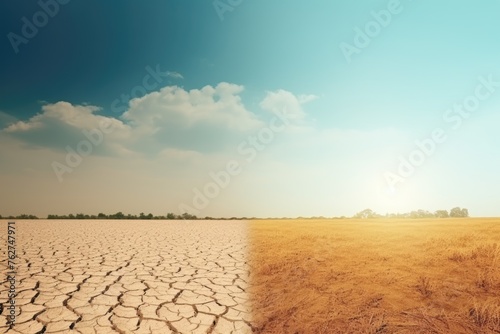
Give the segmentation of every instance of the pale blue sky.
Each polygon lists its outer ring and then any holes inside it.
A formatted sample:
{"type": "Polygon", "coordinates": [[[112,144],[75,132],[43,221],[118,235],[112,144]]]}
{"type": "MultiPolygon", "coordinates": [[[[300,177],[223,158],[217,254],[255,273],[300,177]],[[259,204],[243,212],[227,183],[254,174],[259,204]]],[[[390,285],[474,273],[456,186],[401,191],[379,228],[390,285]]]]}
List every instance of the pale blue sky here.
{"type": "Polygon", "coordinates": [[[5,36],[0,43],[0,179],[8,194],[2,195],[0,214],[86,212],[177,213],[186,208],[201,216],[349,216],[367,207],[381,213],[421,209],[433,210],[464,206],[475,216],[499,216],[499,130],[500,80],[499,1],[464,2],[419,0],[383,1],[244,1],[230,10],[218,13],[212,2],[166,1],[112,1],[105,3],[95,1],[65,3],[34,36],[23,41],[23,16],[33,23],[33,15],[42,10],[39,4],[1,3],[0,32],[5,36]],[[417,148],[415,142],[430,138],[437,127],[443,129],[445,138],[405,180],[391,187],[386,175],[397,176],[401,157],[408,159],[417,148]],[[213,190],[211,174],[221,171],[234,159],[242,169],[223,189],[213,190]],[[65,161],[69,150],[85,149],[85,131],[95,135],[90,154],[71,166],[65,161]],[[480,103],[457,128],[453,129],[458,113],[446,111],[475,98],[480,103]],[[364,48],[356,44],[357,31],[378,26],[379,31],[364,48]],[[274,112],[289,111],[289,122],[284,130],[272,131],[274,112]],[[114,126],[102,139],[95,134],[102,120],[114,126]],[[346,58],[340,45],[358,46],[358,53],[346,58]],[[250,137],[269,135],[273,137],[253,148],[250,137]],[[383,27],[374,19],[391,13],[383,27]],[[217,195],[209,198],[211,188],[217,195]],[[158,68],[163,74],[152,74],[158,68]]]}

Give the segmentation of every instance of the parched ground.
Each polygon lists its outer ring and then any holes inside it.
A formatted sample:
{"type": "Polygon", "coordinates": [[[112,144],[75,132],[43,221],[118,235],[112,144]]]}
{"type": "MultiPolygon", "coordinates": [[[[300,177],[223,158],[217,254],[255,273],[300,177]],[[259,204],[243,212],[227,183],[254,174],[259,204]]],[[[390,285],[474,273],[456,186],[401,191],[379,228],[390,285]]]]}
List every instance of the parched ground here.
{"type": "Polygon", "coordinates": [[[258,333],[295,334],[371,333],[488,334],[500,333],[500,219],[442,219],[420,220],[379,220],[259,220],[251,222],[249,229],[251,280],[250,292],[255,306],[253,318],[258,333]]]}
{"type": "MultiPolygon", "coordinates": [[[[248,268],[246,263],[247,241],[247,223],[237,221],[59,221],[38,220],[34,221],[16,221],[18,264],[16,301],[18,308],[16,323],[13,328],[6,327],[6,308],[0,316],[0,332],[29,334],[34,333],[222,333],[249,333],[251,317],[247,292],[248,280],[248,268]]],[[[2,274],[0,288],[0,303],[6,305],[8,285],[5,276],[7,261],[7,221],[0,221],[0,270],[2,274]]]]}

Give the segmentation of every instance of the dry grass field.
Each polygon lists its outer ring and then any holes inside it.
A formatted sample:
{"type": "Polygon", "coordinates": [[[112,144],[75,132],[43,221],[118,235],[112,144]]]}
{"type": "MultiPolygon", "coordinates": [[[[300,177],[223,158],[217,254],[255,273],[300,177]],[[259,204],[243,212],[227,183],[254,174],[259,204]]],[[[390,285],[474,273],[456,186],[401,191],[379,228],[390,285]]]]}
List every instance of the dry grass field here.
{"type": "Polygon", "coordinates": [[[500,219],[461,219],[395,220],[257,220],[250,223],[250,259],[254,321],[260,333],[300,334],[339,333],[500,333],[500,219]]]}

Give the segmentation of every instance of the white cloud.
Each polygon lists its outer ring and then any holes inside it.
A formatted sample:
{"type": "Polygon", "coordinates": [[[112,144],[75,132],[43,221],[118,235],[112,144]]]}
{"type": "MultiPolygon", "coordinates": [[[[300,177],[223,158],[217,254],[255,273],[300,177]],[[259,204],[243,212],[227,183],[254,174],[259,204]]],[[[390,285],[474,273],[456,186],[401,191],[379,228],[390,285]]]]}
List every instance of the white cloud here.
{"type": "MultiPolygon", "coordinates": [[[[192,187],[202,187],[210,178],[208,172],[221,170],[227,161],[235,159],[241,163],[245,170],[220,197],[212,203],[206,214],[218,215],[232,201],[237,202],[231,209],[246,215],[251,203],[255,203],[256,209],[272,214],[286,211],[286,205],[265,204],[266,200],[285,195],[283,203],[299,203],[312,193],[320,195],[321,199],[307,209],[298,205],[291,214],[302,215],[313,209],[317,212],[329,212],[331,203],[336,203],[334,209],[350,212],[360,208],[348,206],[353,197],[371,197],[375,187],[367,181],[382,174],[385,162],[390,164],[403,135],[392,129],[365,131],[334,129],[321,130],[312,126],[303,126],[308,120],[304,105],[318,97],[311,95],[296,95],[284,90],[268,92],[260,104],[263,109],[272,112],[288,111],[293,126],[302,130],[276,134],[277,139],[258,155],[258,159],[247,166],[237,150],[241,137],[255,136],[258,131],[269,124],[267,114],[261,119],[247,109],[241,100],[242,86],[226,83],[215,86],[206,86],[200,89],[187,90],[177,87],[168,87],[131,101],[128,109],[121,119],[100,115],[98,106],[75,105],[65,102],[44,105],[40,113],[25,121],[19,122],[0,132],[0,161],[4,175],[2,180],[9,183],[12,175],[18,184],[27,184],[40,190],[34,203],[39,203],[40,210],[64,203],[65,211],[78,206],[62,196],[50,191],[56,185],[62,189],[78,189],[74,194],[82,194],[82,201],[93,200],[85,210],[101,210],[102,201],[114,201],[116,210],[121,210],[124,202],[130,203],[130,210],[141,209],[144,202],[151,203],[151,209],[176,211],[178,203],[192,199],[192,187]],[[52,161],[65,162],[65,145],[73,145],[83,138],[82,131],[97,128],[102,120],[110,121],[115,129],[104,141],[105,154],[88,156],[77,170],[65,176],[65,182],[59,185],[51,167],[52,161]],[[252,198],[264,193],[264,197],[252,202],[252,198]],[[97,200],[89,194],[98,189],[97,200]],[[138,200],[143,193],[148,193],[144,201],[138,200]],[[345,195],[345,189],[349,189],[350,197],[345,195]]],[[[21,192],[16,192],[17,202],[24,196],[21,192]]]]}
{"type": "Polygon", "coordinates": [[[88,139],[84,133],[94,133],[99,130],[103,136],[96,148],[96,153],[105,154],[119,154],[126,151],[123,146],[124,140],[130,137],[131,128],[118,119],[95,114],[101,109],[95,106],[85,105],[73,105],[67,102],[58,102],[53,104],[49,104],[42,106],[42,112],[25,121],[19,121],[0,131],[3,136],[8,136],[26,144],[31,147],[42,147],[55,149],[57,151],[63,150],[68,146],[73,147],[83,140],[88,139]],[[106,129],[110,129],[107,134],[102,132],[104,125],[106,125],[106,129]]]}
{"type": "MultiPolygon", "coordinates": [[[[74,146],[84,138],[84,132],[100,128],[102,122],[111,123],[113,131],[105,136],[105,143],[99,148],[100,154],[108,154],[131,158],[145,156],[153,157],[158,156],[175,160],[193,160],[201,155],[233,152],[236,145],[242,140],[267,125],[266,121],[247,109],[240,96],[245,88],[240,85],[223,82],[215,86],[208,85],[200,89],[186,90],[177,86],[168,86],[139,98],[130,101],[128,110],[119,119],[100,115],[101,108],[90,105],[74,105],[64,101],[43,105],[40,113],[27,120],[12,124],[0,132],[33,147],[46,147],[63,151],[67,145],[74,146]]],[[[260,104],[263,109],[273,111],[286,111],[286,117],[291,120],[292,128],[297,129],[298,123],[302,124],[306,116],[302,108],[303,104],[316,98],[313,94],[296,96],[288,91],[279,90],[275,92],[269,92],[260,104]]]]}
{"type": "Polygon", "coordinates": [[[151,134],[164,127],[174,127],[187,129],[197,125],[216,127],[226,131],[248,131],[262,124],[253,113],[249,112],[243,104],[239,95],[243,90],[243,86],[223,82],[214,87],[208,85],[200,89],[195,89],[188,91],[176,86],[169,86],[140,98],[130,100],[129,110],[123,114],[122,118],[137,127],[148,128],[151,134]]]}
{"type": "Polygon", "coordinates": [[[315,100],[319,98],[318,96],[310,94],[308,95],[306,94],[302,94],[298,96],[298,99],[301,104],[304,104],[315,100]]]}
{"type": "Polygon", "coordinates": [[[0,111],[0,130],[4,128],[17,122],[19,120],[13,116],[7,113],[0,111]]]}
{"type": "Polygon", "coordinates": [[[288,119],[292,122],[299,123],[307,116],[303,109],[301,105],[318,98],[313,95],[301,95],[297,96],[292,93],[288,91],[282,90],[278,90],[274,92],[267,92],[266,96],[260,104],[260,107],[265,110],[277,114],[285,114],[288,119]]]}
{"type": "Polygon", "coordinates": [[[184,77],[180,73],[173,71],[167,71],[166,74],[170,77],[176,79],[184,79],[184,77]]]}
{"type": "Polygon", "coordinates": [[[42,113],[35,115],[27,121],[20,121],[11,125],[5,129],[6,132],[13,133],[21,131],[27,131],[33,129],[48,127],[50,119],[59,121],[63,124],[71,126],[80,129],[87,129],[87,130],[99,127],[100,122],[105,121],[110,122],[114,128],[123,129],[127,129],[127,126],[117,119],[93,114],[101,109],[98,107],[89,105],[85,106],[79,105],[73,105],[67,102],[62,101],[53,104],[49,104],[42,106],[42,113]]]}
{"type": "Polygon", "coordinates": [[[44,125],[40,122],[35,120],[26,122],[22,121],[19,121],[13,124],[12,124],[3,130],[4,131],[8,133],[11,133],[23,131],[27,131],[33,129],[40,128],[44,125]]]}

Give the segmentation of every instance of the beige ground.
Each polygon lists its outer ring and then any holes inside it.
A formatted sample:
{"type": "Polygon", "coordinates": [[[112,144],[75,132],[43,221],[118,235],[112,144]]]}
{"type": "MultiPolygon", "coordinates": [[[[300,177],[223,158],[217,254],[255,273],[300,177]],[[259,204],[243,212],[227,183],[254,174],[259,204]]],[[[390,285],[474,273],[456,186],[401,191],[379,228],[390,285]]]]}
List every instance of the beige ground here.
{"type": "Polygon", "coordinates": [[[369,220],[365,221],[347,220],[303,220],[253,221],[249,229],[250,237],[251,295],[255,305],[253,320],[258,333],[293,334],[366,334],[370,333],[433,334],[491,334],[500,333],[500,219],[433,219],[429,220],[369,220]]]}
{"type": "MultiPolygon", "coordinates": [[[[246,222],[198,221],[41,221],[16,221],[18,258],[19,265],[17,277],[19,281],[17,303],[20,307],[15,327],[9,331],[6,326],[5,309],[0,318],[0,333],[64,333],[219,333],[223,334],[251,332],[249,325],[250,317],[247,293],[248,271],[246,264],[246,222]]],[[[6,221],[0,221],[0,271],[4,274],[6,263],[6,221]]],[[[6,303],[5,277],[2,273],[0,289],[0,303],[6,303]]]]}

